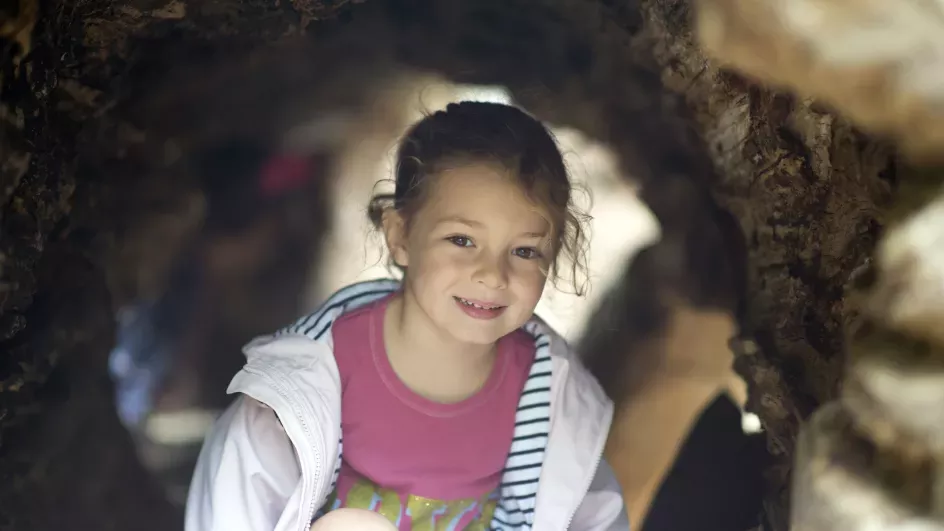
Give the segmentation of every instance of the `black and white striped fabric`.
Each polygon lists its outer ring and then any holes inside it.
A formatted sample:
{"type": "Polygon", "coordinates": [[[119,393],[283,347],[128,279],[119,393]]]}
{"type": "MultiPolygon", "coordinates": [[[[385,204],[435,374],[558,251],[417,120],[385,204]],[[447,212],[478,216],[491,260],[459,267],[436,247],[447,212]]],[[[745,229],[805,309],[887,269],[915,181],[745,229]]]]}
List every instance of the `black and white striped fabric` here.
{"type": "MultiPolygon", "coordinates": [[[[551,401],[551,374],[550,337],[540,331],[542,325],[536,320],[531,320],[523,327],[535,340],[535,358],[517,408],[514,436],[500,486],[500,495],[491,525],[491,530],[512,531],[531,530],[539,479],[549,437],[551,401]]],[[[335,319],[359,307],[369,304],[398,290],[401,285],[396,280],[378,280],[354,284],[335,293],[320,309],[279,331],[275,335],[303,335],[317,341],[325,340],[335,319]]],[[[330,489],[333,490],[340,470],[344,437],[339,441],[338,458],[330,489]]]]}

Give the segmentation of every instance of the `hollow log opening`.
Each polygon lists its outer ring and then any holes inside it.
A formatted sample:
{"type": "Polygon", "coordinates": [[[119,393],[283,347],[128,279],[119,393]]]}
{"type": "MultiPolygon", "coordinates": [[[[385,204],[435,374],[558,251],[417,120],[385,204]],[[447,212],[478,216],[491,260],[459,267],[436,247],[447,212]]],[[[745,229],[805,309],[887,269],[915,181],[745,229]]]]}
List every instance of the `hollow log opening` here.
{"type": "MultiPolygon", "coordinates": [[[[326,263],[322,241],[339,221],[330,215],[344,146],[338,138],[370,137],[361,123],[400,123],[381,102],[405,82],[430,76],[460,84],[504,87],[512,100],[554,127],[573,129],[613,151],[621,175],[638,187],[638,196],[659,223],[659,239],[627,264],[620,280],[602,297],[579,342],[589,365],[618,404],[630,401],[646,377],[645,344],[664,327],[676,302],[736,315],[741,340],[733,342],[736,368],[749,387],[747,410],[760,416],[771,460],[765,471],[764,527],[787,529],[790,471],[799,424],[819,405],[836,397],[843,364],[843,326],[857,317],[844,300],[844,285],[867,261],[883,225],[882,210],[896,181],[893,152],[820,104],[758,85],[707,60],[693,40],[691,5],[685,0],[554,2],[426,0],[306,1],[20,0],[0,4],[0,206],[0,519],[0,529],[180,529],[180,507],[146,467],[149,452],[121,422],[135,415],[116,406],[108,359],[121,329],[156,306],[171,318],[166,327],[186,325],[203,333],[185,334],[175,350],[214,352],[179,374],[204,379],[183,402],[222,407],[226,381],[240,366],[239,346],[254,334],[270,332],[304,311],[306,282],[326,263]],[[253,196],[239,200],[239,174],[288,146],[314,161],[316,177],[262,208],[253,196]],[[249,205],[246,210],[219,211],[219,204],[249,205]],[[180,299],[167,298],[167,285],[179,286],[180,299]],[[233,252],[234,237],[249,246],[233,252]],[[259,223],[243,227],[243,217],[254,217],[259,223]],[[236,161],[229,171],[219,161],[236,161]]],[[[606,238],[639,241],[638,226],[621,226],[606,238]]]]}

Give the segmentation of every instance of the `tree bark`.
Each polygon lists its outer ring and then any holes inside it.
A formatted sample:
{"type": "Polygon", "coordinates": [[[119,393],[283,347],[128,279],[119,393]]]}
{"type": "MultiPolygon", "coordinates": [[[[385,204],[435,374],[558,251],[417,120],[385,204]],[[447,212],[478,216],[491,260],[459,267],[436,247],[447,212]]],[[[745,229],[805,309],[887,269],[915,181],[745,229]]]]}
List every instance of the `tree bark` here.
{"type": "Polygon", "coordinates": [[[906,1],[893,4],[820,0],[806,3],[699,0],[699,38],[715,57],[746,73],[804,95],[821,98],[875,134],[888,135],[897,145],[904,161],[893,207],[888,211],[889,225],[870,265],[856,280],[849,297],[862,313],[849,328],[846,374],[837,400],[821,407],[804,428],[796,460],[793,517],[794,528],[806,530],[922,527],[939,530],[944,520],[942,433],[936,412],[942,400],[941,335],[941,261],[942,169],[941,84],[925,82],[930,73],[939,71],[942,28],[940,5],[906,1]],[[866,46],[848,46],[851,42],[872,43],[866,46]]]}
{"type": "Polygon", "coordinates": [[[703,55],[694,39],[690,4],[677,0],[648,0],[642,7],[666,84],[685,97],[709,147],[720,177],[710,185],[717,200],[736,216],[749,244],[748,305],[742,324],[742,336],[753,341],[738,350],[736,366],[748,382],[750,394],[748,409],[760,414],[768,435],[769,449],[779,463],[768,472],[771,489],[767,515],[773,529],[787,529],[789,475],[799,424],[819,405],[836,397],[843,366],[844,326],[855,318],[854,311],[845,304],[844,289],[852,273],[866,264],[883,226],[883,208],[887,205],[896,176],[891,148],[859,132],[848,122],[814,101],[769,89],[723,69],[703,55]]]}
{"type": "Polygon", "coordinates": [[[0,530],[97,529],[135,529],[161,531],[182,528],[180,510],[171,506],[162,488],[139,461],[129,432],[118,422],[106,360],[114,339],[114,301],[122,302],[145,292],[159,282],[164,257],[187,238],[199,220],[188,214],[194,183],[136,165],[134,152],[143,132],[126,121],[98,120],[120,100],[129,79],[161,74],[160,54],[169,47],[151,41],[153,54],[141,61],[142,43],[157,34],[175,40],[176,49],[197,50],[209,40],[237,34],[234,45],[260,43],[286,33],[299,19],[291,7],[274,8],[267,3],[218,2],[189,10],[182,2],[44,2],[21,0],[0,6],[0,256],[0,493],[0,530]],[[108,145],[112,174],[95,172],[96,153],[80,159],[81,145],[108,145]],[[149,234],[163,237],[151,239],[151,253],[145,257],[119,252],[124,241],[149,234]],[[142,263],[155,258],[154,279],[136,282],[142,263]]]}

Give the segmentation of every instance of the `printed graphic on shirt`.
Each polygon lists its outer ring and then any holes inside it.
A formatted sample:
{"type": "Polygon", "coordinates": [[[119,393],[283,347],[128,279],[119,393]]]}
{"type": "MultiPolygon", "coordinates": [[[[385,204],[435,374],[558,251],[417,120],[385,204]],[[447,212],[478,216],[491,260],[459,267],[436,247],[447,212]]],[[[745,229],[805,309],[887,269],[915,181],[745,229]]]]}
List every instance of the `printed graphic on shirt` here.
{"type": "Polygon", "coordinates": [[[497,500],[497,494],[487,495],[477,499],[467,499],[444,501],[411,495],[402,495],[391,489],[382,488],[362,477],[354,481],[342,496],[337,488],[328,499],[325,508],[329,511],[341,508],[352,508],[368,510],[381,514],[401,531],[486,531],[492,519],[497,500]]]}

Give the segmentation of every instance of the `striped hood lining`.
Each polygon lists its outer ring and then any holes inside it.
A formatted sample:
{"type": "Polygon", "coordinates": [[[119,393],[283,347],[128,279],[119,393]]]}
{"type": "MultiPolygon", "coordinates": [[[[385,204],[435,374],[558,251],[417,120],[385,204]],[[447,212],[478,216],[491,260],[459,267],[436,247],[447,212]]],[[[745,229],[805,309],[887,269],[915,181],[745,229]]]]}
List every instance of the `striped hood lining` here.
{"type": "MultiPolygon", "coordinates": [[[[539,480],[549,438],[550,427],[552,362],[550,354],[550,337],[540,332],[542,325],[537,319],[532,319],[522,328],[534,339],[535,357],[518,405],[513,439],[499,489],[500,497],[490,526],[491,530],[512,531],[530,530],[532,526],[539,480]]],[[[378,300],[399,290],[400,283],[393,280],[380,280],[354,284],[339,291],[326,301],[317,311],[278,331],[275,335],[303,335],[313,340],[331,342],[330,330],[335,320],[345,314],[378,300]]],[[[334,489],[343,457],[343,437],[338,443],[338,458],[333,474],[330,491],[334,489]]]]}

